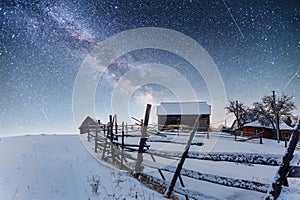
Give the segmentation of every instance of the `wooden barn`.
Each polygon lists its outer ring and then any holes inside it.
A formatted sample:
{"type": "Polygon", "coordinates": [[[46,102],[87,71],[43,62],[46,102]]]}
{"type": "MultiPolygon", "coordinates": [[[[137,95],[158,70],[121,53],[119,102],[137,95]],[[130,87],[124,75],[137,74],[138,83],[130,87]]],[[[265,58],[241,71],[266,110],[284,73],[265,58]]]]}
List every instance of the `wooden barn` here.
{"type": "Polygon", "coordinates": [[[168,129],[181,128],[179,127],[190,129],[193,127],[197,117],[200,116],[198,127],[198,131],[207,131],[209,127],[210,123],[211,106],[204,102],[162,102],[157,108],[157,114],[158,118],[159,130],[164,130],[168,129]]]}
{"type": "Polygon", "coordinates": [[[89,128],[95,128],[98,124],[98,122],[90,117],[91,116],[87,116],[85,120],[84,120],[79,128],[80,132],[80,134],[82,134],[87,133],[89,128]]]}
{"type": "MultiPolygon", "coordinates": [[[[272,125],[267,126],[261,125],[258,121],[254,121],[254,122],[247,123],[243,125],[242,130],[242,135],[245,136],[252,136],[256,134],[258,132],[265,131],[262,133],[262,137],[265,138],[273,139],[277,139],[276,134],[276,132],[272,126],[272,125]]],[[[280,140],[284,140],[284,136],[285,137],[289,138],[293,132],[293,128],[289,126],[285,123],[284,122],[280,122],[280,140]]]]}

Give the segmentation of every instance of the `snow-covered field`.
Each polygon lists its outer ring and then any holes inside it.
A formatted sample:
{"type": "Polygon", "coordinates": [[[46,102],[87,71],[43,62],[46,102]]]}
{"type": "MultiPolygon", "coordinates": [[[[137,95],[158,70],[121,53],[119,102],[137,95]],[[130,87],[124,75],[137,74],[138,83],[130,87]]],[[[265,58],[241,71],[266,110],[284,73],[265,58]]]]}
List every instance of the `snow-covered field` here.
{"type": "MultiPolygon", "coordinates": [[[[283,141],[279,144],[273,140],[263,139],[263,144],[259,144],[258,140],[243,142],[234,141],[232,136],[220,137],[220,133],[210,133],[209,139],[206,139],[206,134],[197,134],[193,141],[194,144],[204,143],[204,146],[195,145],[191,146],[190,152],[205,154],[211,154],[232,155],[236,157],[241,156],[248,158],[252,155],[260,155],[267,160],[272,156],[279,165],[282,156],[285,150],[283,141]]],[[[218,162],[206,160],[187,159],[183,167],[189,170],[197,171],[204,174],[203,176],[209,180],[213,179],[218,181],[218,177],[226,177],[233,180],[226,180],[227,182],[239,179],[261,183],[268,189],[274,178],[275,173],[278,169],[278,166],[272,166],[253,164],[220,161],[218,162]],[[216,175],[216,177],[210,176],[211,175],[216,175]]],[[[195,191],[201,192],[205,198],[210,197],[218,199],[243,199],[247,200],[260,199],[264,199],[265,193],[233,187],[228,187],[223,184],[216,184],[209,182],[196,180],[183,175],[182,178],[186,187],[195,191]]],[[[175,132],[174,135],[169,135],[166,137],[150,136],[148,144],[152,150],[173,153],[183,152],[185,145],[180,144],[186,142],[189,134],[180,133],[178,137],[175,132]],[[159,142],[160,140],[167,141],[172,141],[175,143],[167,143],[159,142]]],[[[177,165],[178,160],[162,158],[155,156],[158,163],[154,163],[149,155],[145,154],[144,158],[145,172],[160,179],[161,177],[157,170],[146,166],[152,166],[163,169],[173,167],[177,165]]],[[[283,193],[281,199],[299,199],[300,189],[300,183],[299,179],[289,179],[290,188],[283,188],[283,193]]],[[[86,135],[81,135],[81,139],[87,148],[92,150],[94,146],[93,142],[87,142],[86,135]]],[[[125,143],[138,144],[138,138],[125,138],[125,143]]],[[[163,173],[169,183],[172,179],[173,173],[167,172],[163,170],[163,173]]],[[[177,181],[177,186],[180,186],[179,181],[177,181]]],[[[296,159],[300,158],[297,154],[296,159]]]]}
{"type": "Polygon", "coordinates": [[[126,173],[115,169],[96,160],[84,147],[78,135],[38,135],[34,136],[28,136],[8,137],[0,138],[0,200],[11,200],[15,199],[24,200],[62,200],[115,199],[163,199],[162,195],[147,188],[126,173]],[[97,193],[93,191],[92,184],[96,184],[99,179],[99,183],[97,193]]]}
{"type": "MultiPolygon", "coordinates": [[[[88,142],[85,135],[38,135],[34,136],[2,137],[0,141],[0,199],[43,199],[111,199],[164,199],[162,195],[149,189],[125,172],[119,170],[100,160],[100,153],[93,153],[93,142],[88,142]],[[93,191],[93,185],[99,181],[97,192],[93,191]]],[[[230,162],[191,159],[187,159],[183,168],[211,175],[259,182],[269,186],[273,179],[278,166],[271,166],[230,162]]],[[[263,144],[254,141],[242,142],[237,142],[226,137],[220,137],[216,134],[211,134],[208,140],[204,134],[196,137],[193,143],[198,144],[204,142],[204,146],[194,145],[189,149],[193,152],[204,153],[214,153],[231,152],[232,154],[251,153],[270,155],[282,155],[285,150],[283,142],[279,143],[275,141],[263,139],[263,144]]],[[[185,186],[192,190],[200,192],[214,199],[263,199],[264,193],[202,181],[182,176],[185,186]]],[[[182,151],[184,147],[181,143],[187,140],[187,135],[174,136],[162,139],[176,142],[175,144],[155,142],[153,141],[161,139],[156,136],[152,138],[152,142],[148,142],[150,149],[174,152],[182,151]]],[[[284,189],[279,199],[300,199],[300,179],[289,179],[290,187],[284,189]]],[[[177,165],[178,160],[172,160],[155,157],[162,167],[171,167],[177,165]]],[[[145,167],[145,172],[155,177],[161,178],[157,170],[145,167]]],[[[170,183],[173,173],[163,171],[166,180],[170,183]]],[[[139,138],[128,138],[126,142],[135,144],[139,138]]],[[[153,163],[149,156],[145,156],[145,163],[153,163]]]]}

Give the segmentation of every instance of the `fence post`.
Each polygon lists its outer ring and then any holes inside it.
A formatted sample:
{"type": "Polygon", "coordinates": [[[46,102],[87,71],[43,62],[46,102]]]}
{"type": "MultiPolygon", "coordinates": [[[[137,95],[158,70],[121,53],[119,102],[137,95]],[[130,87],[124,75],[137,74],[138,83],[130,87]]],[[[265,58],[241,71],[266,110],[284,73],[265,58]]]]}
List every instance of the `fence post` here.
{"type": "Polygon", "coordinates": [[[89,143],[90,141],[90,131],[88,127],[88,136],[87,137],[89,143]]]}
{"type": "Polygon", "coordinates": [[[177,180],[180,175],[180,172],[182,168],[189,151],[189,149],[191,145],[193,139],[197,130],[199,118],[198,116],[197,118],[192,131],[191,133],[188,141],[179,163],[178,164],[170,185],[165,195],[168,198],[170,198],[172,192],[175,186],[177,180]]]}
{"type": "Polygon", "coordinates": [[[293,159],[293,155],[297,144],[299,139],[299,134],[300,134],[299,130],[300,126],[300,118],[294,130],[292,137],[290,141],[286,152],[282,159],[282,163],[281,163],[279,168],[275,176],[274,182],[272,183],[272,187],[268,192],[265,198],[265,200],[277,199],[281,192],[282,186],[282,185],[287,183],[287,181],[286,177],[290,167],[289,165],[291,160],[293,159]]]}
{"type": "Polygon", "coordinates": [[[106,135],[106,125],[104,123],[103,128],[104,138],[106,135]]]}
{"type": "Polygon", "coordinates": [[[112,115],[109,115],[109,131],[110,141],[113,142],[113,122],[112,115]]]}
{"type": "Polygon", "coordinates": [[[121,149],[121,162],[123,168],[124,162],[123,163],[124,158],[124,122],[122,122],[122,134],[121,149]]]}
{"type": "Polygon", "coordinates": [[[235,137],[235,142],[237,139],[237,132],[235,131],[234,133],[235,137]]]}
{"type": "Polygon", "coordinates": [[[95,149],[94,150],[96,154],[97,152],[97,147],[98,133],[98,127],[96,127],[95,134],[95,139],[94,137],[95,143],[95,149]]]}
{"type": "Polygon", "coordinates": [[[180,119],[178,117],[177,122],[177,128],[178,128],[177,132],[177,136],[179,136],[180,128],[180,119]]]}
{"type": "Polygon", "coordinates": [[[109,125],[110,140],[111,144],[111,151],[112,163],[114,166],[115,162],[115,154],[113,144],[114,135],[113,132],[113,120],[112,115],[109,115],[109,122],[110,120],[109,125]]]}
{"type": "Polygon", "coordinates": [[[122,141],[121,141],[122,143],[121,146],[123,150],[124,144],[124,122],[122,122],[122,141]]]}
{"type": "Polygon", "coordinates": [[[285,143],[285,149],[287,147],[287,143],[288,139],[287,140],[287,135],[285,133],[284,137],[285,143]]]}
{"type": "Polygon", "coordinates": [[[141,129],[141,136],[139,146],[138,152],[136,165],[135,168],[135,172],[134,176],[137,178],[138,178],[140,173],[141,173],[141,165],[143,161],[143,154],[144,148],[147,138],[147,128],[149,120],[150,113],[151,107],[151,105],[149,104],[147,104],[145,115],[142,128],[141,129]]]}
{"type": "Polygon", "coordinates": [[[117,142],[118,140],[118,129],[117,120],[117,116],[115,113],[114,117],[115,127],[115,135],[117,142]]]}
{"type": "Polygon", "coordinates": [[[262,135],[263,131],[261,131],[259,136],[260,140],[260,144],[263,144],[262,139],[262,135]]]}

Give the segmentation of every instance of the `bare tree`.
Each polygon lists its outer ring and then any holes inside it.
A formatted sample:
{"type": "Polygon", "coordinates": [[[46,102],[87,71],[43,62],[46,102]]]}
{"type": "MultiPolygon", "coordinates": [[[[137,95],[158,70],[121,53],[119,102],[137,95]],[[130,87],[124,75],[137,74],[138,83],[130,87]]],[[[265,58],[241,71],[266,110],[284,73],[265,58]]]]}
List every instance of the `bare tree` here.
{"type": "Polygon", "coordinates": [[[271,124],[277,134],[277,139],[279,143],[280,128],[279,130],[279,123],[280,118],[292,116],[292,112],[296,107],[292,96],[288,96],[284,94],[280,95],[282,96],[275,97],[275,92],[273,92],[273,95],[265,96],[263,97],[261,102],[257,102],[253,104],[254,108],[253,107],[253,112],[256,116],[259,121],[262,125],[269,125],[271,124]]]}
{"type": "Polygon", "coordinates": [[[228,113],[232,113],[235,115],[237,122],[239,130],[240,129],[242,125],[248,122],[253,120],[254,115],[252,114],[252,110],[244,105],[244,103],[236,101],[229,101],[229,105],[224,108],[226,109],[228,113]]]}

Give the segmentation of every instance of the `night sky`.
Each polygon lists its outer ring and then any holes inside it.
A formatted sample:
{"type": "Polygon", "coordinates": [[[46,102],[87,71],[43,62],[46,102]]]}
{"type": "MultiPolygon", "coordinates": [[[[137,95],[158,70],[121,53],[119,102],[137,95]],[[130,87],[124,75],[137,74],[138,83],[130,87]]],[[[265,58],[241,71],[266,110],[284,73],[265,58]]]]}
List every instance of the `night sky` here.
{"type": "MultiPolygon", "coordinates": [[[[71,0],[40,0],[0,0],[0,82],[0,135],[39,133],[75,133],[77,126],[73,119],[73,89],[77,74],[85,58],[96,48],[98,43],[124,31],[145,27],[162,27],[183,33],[198,42],[208,53],[216,65],[223,79],[227,100],[238,100],[250,106],[254,102],[260,100],[263,95],[270,95],[274,89],[278,95],[282,93],[294,96],[294,100],[298,109],[293,114],[299,114],[300,104],[300,44],[299,23],[300,2],[296,0],[269,1],[253,0],[249,1],[229,0],[199,1],[194,0],[174,1],[167,0],[159,1],[71,0]]],[[[107,117],[112,111],[111,104],[114,88],[121,77],[143,63],[157,63],[169,66],[176,70],[188,80],[196,92],[198,100],[211,102],[211,97],[204,80],[186,60],[175,54],[159,49],[139,49],[123,55],[111,63],[101,77],[95,95],[95,115],[103,121],[107,121],[107,117]]],[[[146,103],[156,103],[175,100],[175,96],[167,87],[154,83],[138,86],[125,110],[137,118],[142,118],[146,103]]],[[[161,73],[156,71],[150,73],[161,73]]]]}

